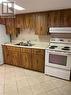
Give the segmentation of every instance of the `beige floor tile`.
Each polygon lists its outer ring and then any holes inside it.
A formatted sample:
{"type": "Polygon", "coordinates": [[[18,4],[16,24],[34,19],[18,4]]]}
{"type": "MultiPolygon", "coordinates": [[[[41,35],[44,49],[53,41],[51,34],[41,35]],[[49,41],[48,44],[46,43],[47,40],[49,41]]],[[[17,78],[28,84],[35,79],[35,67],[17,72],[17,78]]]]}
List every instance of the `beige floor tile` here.
{"type": "Polygon", "coordinates": [[[1,65],[0,68],[0,95],[71,95],[71,82],[69,81],[62,80],[54,77],[48,76],[44,74],[34,71],[23,69],[25,68],[20,68],[15,66],[5,65],[1,65]]]}
{"type": "Polygon", "coordinates": [[[3,94],[4,90],[4,84],[0,84],[0,95],[2,94],[3,95],[4,93],[3,94]]]}
{"type": "Polygon", "coordinates": [[[62,95],[60,91],[56,89],[49,91],[47,95],[62,95]]]}
{"type": "Polygon", "coordinates": [[[45,95],[45,90],[41,85],[35,86],[37,85],[35,85],[31,87],[34,95],[41,95],[45,95]],[[43,94],[43,93],[44,93],[44,94],[43,94]]]}
{"type": "Polygon", "coordinates": [[[28,81],[22,80],[18,80],[17,83],[18,88],[22,88],[27,86],[28,87],[29,86],[27,82],[28,81]]]}
{"type": "Polygon", "coordinates": [[[13,84],[9,83],[11,84],[5,84],[4,91],[5,95],[18,95],[17,87],[16,84],[12,83],[13,84]]]}
{"type": "Polygon", "coordinates": [[[19,95],[33,95],[31,88],[27,86],[19,88],[18,89],[19,95]]]}
{"type": "Polygon", "coordinates": [[[4,78],[2,77],[0,77],[0,84],[4,84],[4,78]]]}
{"type": "Polygon", "coordinates": [[[59,87],[59,91],[63,94],[61,95],[71,95],[71,86],[67,85],[67,86],[60,88],[59,87]]]}

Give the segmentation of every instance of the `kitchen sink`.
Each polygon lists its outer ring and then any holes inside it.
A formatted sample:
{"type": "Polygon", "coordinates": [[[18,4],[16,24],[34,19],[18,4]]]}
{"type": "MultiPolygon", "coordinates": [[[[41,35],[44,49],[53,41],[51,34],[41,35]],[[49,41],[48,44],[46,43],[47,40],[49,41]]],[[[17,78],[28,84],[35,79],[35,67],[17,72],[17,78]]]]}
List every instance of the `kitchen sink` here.
{"type": "Polygon", "coordinates": [[[33,46],[35,44],[29,43],[20,42],[14,45],[26,46],[33,46]]]}

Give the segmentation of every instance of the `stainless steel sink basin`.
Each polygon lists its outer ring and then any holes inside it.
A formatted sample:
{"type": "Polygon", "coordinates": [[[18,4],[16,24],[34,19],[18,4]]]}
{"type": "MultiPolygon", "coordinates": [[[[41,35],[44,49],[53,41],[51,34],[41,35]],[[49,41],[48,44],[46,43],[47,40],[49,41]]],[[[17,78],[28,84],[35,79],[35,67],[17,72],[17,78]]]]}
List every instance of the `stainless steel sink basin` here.
{"type": "Polygon", "coordinates": [[[35,44],[28,43],[20,42],[14,45],[26,46],[33,46],[35,44]]]}

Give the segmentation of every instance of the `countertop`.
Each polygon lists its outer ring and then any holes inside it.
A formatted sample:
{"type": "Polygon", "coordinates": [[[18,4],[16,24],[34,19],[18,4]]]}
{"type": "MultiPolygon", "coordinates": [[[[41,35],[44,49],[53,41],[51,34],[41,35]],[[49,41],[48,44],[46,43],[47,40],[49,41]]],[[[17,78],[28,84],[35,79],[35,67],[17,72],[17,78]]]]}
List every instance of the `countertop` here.
{"type": "Polygon", "coordinates": [[[6,43],[1,45],[7,45],[11,46],[18,47],[31,48],[35,48],[40,49],[44,49],[48,48],[49,42],[35,42],[33,46],[26,46],[14,45],[20,42],[14,42],[16,43],[12,42],[14,43],[6,43]]]}

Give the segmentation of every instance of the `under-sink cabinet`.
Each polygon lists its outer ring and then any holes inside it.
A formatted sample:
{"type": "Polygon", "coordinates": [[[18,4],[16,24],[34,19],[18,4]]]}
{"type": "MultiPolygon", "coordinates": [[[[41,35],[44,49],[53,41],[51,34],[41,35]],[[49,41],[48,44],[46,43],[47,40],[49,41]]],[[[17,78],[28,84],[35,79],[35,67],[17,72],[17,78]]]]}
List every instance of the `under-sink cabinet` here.
{"type": "Polygon", "coordinates": [[[21,56],[21,67],[23,67],[27,69],[31,69],[31,49],[27,48],[21,48],[21,54],[20,52],[21,56]]]}
{"type": "Polygon", "coordinates": [[[26,69],[35,70],[35,71],[44,72],[45,58],[45,50],[43,49],[27,48],[23,47],[18,47],[6,45],[1,46],[3,47],[4,62],[4,63],[17,66],[22,67],[26,69]]]}

